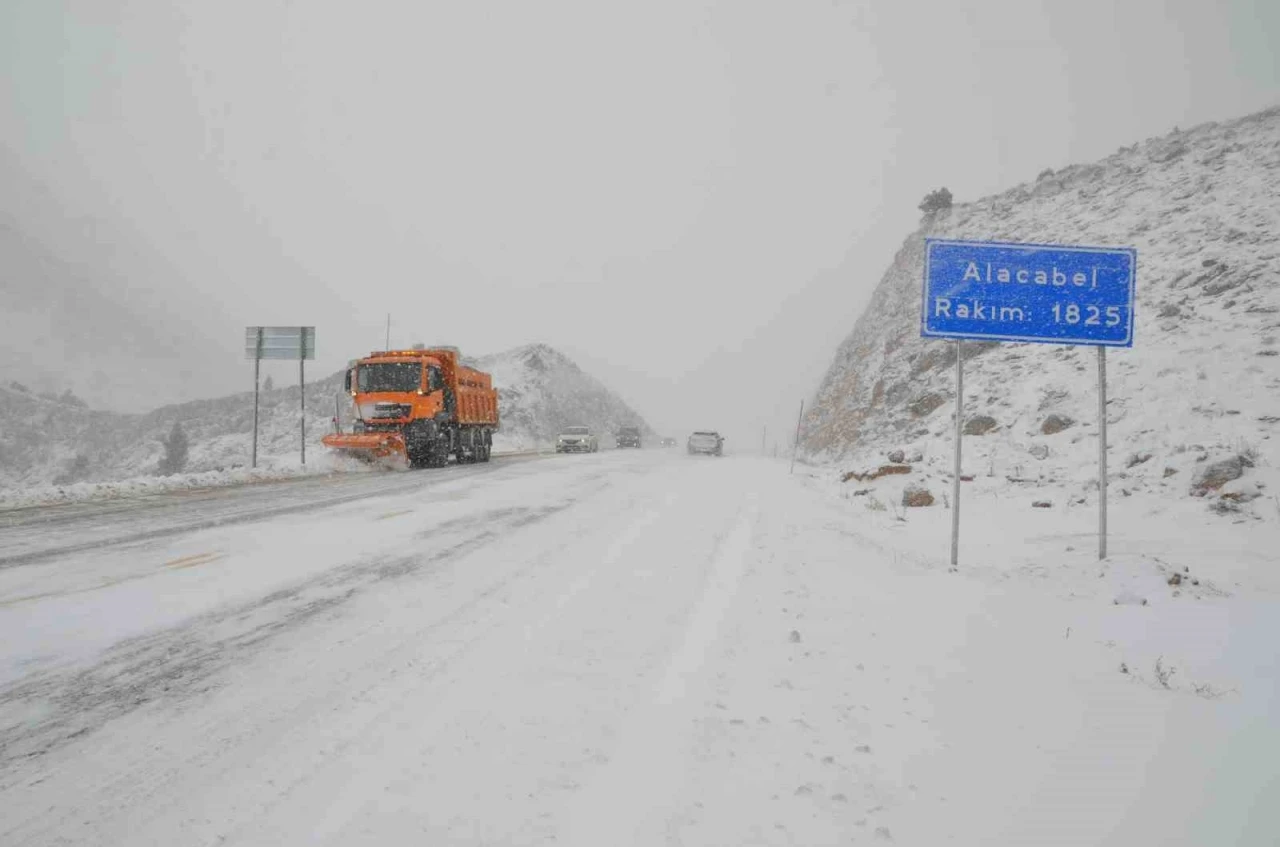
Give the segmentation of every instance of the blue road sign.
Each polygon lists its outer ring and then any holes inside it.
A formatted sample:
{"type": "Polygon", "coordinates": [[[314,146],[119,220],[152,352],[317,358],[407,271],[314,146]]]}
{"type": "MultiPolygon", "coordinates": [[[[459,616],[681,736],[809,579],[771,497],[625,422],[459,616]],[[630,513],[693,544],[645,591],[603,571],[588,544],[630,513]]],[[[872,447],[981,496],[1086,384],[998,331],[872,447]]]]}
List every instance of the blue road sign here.
{"type": "Polygon", "coordinates": [[[1129,248],[1108,248],[927,239],[921,327],[924,337],[1129,347],[1133,345],[1133,316],[1136,251],[1129,248]]]}

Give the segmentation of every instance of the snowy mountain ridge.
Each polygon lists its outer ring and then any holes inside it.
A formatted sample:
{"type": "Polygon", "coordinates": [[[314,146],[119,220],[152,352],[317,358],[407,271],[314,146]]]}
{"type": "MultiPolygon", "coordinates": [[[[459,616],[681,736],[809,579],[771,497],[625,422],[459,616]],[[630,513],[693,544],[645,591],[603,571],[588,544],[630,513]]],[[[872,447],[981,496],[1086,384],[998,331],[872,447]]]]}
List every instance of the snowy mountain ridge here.
{"type": "Polygon", "coordinates": [[[642,417],[598,380],[585,372],[564,354],[544,344],[530,344],[499,354],[480,357],[466,364],[491,373],[498,391],[502,422],[501,439],[505,444],[531,446],[550,444],[565,426],[586,425],[599,435],[602,444],[610,444],[610,437],[623,425],[635,425],[651,436],[652,430],[642,417]]]}
{"type": "MultiPolygon", "coordinates": [[[[1132,145],[1099,162],[1043,172],[1035,182],[928,216],[902,247],[827,372],[802,428],[802,449],[809,462],[859,469],[880,464],[896,448],[949,477],[955,394],[955,343],[918,337],[925,237],[1136,247],[1138,256],[1135,346],[1108,352],[1109,473],[1121,497],[1143,491],[1165,497],[1212,493],[1216,508],[1231,512],[1257,497],[1280,460],[1280,345],[1280,107],[1241,119],[1198,127],[1132,145]],[[1229,478],[1205,490],[1206,470],[1222,463],[1229,478]]],[[[1083,347],[965,342],[965,473],[1009,477],[1040,493],[1085,502],[1097,484],[1096,353],[1083,347]]]]}
{"type": "MultiPolygon", "coordinates": [[[[178,421],[191,442],[186,470],[195,473],[241,469],[249,464],[253,418],[252,392],[165,406],[144,414],[128,414],[90,409],[76,403],[37,395],[24,385],[12,382],[0,385],[0,490],[123,480],[154,475],[164,451],[161,440],[178,421]]],[[[500,396],[501,429],[494,442],[498,450],[531,449],[549,444],[561,426],[574,422],[594,426],[603,437],[625,422],[647,427],[641,417],[603,385],[558,351],[545,345],[529,345],[468,362],[493,374],[500,396]]],[[[296,384],[260,392],[258,458],[262,467],[284,472],[299,464],[299,391],[296,384]]],[[[306,384],[307,468],[330,469],[335,466],[320,439],[332,430],[335,414],[344,426],[350,422],[350,401],[342,394],[342,372],[306,384]]]]}

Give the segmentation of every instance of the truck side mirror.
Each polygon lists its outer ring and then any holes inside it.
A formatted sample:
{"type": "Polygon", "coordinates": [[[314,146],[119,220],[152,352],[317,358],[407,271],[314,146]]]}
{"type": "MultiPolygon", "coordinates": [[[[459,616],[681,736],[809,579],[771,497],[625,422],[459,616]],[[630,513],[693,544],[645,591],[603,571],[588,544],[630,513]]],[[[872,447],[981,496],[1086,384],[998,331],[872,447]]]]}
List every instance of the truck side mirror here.
{"type": "Polygon", "coordinates": [[[345,373],[344,378],[344,392],[348,393],[351,391],[352,381],[352,370],[348,369],[345,373]]]}

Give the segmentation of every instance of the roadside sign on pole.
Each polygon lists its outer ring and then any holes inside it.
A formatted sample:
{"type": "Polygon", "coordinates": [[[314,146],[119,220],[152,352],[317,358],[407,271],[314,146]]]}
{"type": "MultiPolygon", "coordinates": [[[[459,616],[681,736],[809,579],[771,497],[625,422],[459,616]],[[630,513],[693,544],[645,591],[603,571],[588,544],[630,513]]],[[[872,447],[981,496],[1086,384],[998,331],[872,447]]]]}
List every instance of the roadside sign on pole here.
{"type": "Polygon", "coordinates": [[[1106,403],[1105,347],[1132,347],[1137,254],[1133,248],[1093,247],[936,239],[927,239],[922,299],[921,336],[928,338],[951,339],[957,342],[955,456],[951,561],[954,567],[958,560],[963,390],[963,340],[1088,345],[1098,347],[1099,443],[1099,560],[1107,556],[1106,403]]]}
{"type": "Polygon", "coordinates": [[[1133,343],[1133,313],[1136,252],[1128,248],[1084,247],[927,239],[921,334],[926,337],[1131,347],[1133,343]]]}
{"type": "Polygon", "coordinates": [[[315,359],[315,327],[295,327],[246,327],[245,336],[245,357],[251,359],[255,358],[279,360],[315,359]],[[261,348],[258,347],[258,334],[261,330],[261,348]]]}
{"type": "Polygon", "coordinates": [[[305,360],[315,358],[315,326],[272,327],[250,326],[245,328],[245,357],[255,361],[254,386],[254,408],[251,465],[256,468],[258,431],[259,381],[260,362],[264,359],[281,360],[297,360],[299,365],[300,409],[300,447],[301,463],[305,466],[305,360]]]}

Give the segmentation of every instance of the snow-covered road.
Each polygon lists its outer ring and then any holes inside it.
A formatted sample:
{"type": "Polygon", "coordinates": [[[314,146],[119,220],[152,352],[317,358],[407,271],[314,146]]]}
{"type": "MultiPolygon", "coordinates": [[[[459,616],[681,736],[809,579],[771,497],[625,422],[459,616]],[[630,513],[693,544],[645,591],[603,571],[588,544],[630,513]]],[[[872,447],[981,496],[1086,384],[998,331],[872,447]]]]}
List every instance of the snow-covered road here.
{"type": "Polygon", "coordinates": [[[451,465],[429,477],[398,472],[336,473],[313,476],[301,476],[242,485],[177,490],[148,495],[0,510],[0,568],[33,562],[68,553],[177,534],[211,527],[263,519],[290,513],[309,511],[374,496],[413,491],[438,481],[493,472],[498,465],[539,459],[536,454],[497,455],[491,465],[451,465]]]}
{"type": "Polygon", "coordinates": [[[57,525],[53,540],[24,535],[28,559],[0,572],[0,844],[452,844],[695,845],[896,843],[919,844],[1266,844],[1279,829],[1275,682],[1221,700],[1180,694],[1115,671],[1113,638],[1134,607],[1089,607],[1040,586],[960,573],[894,551],[845,503],[779,462],[652,450],[496,463],[481,473],[401,474],[359,495],[301,511],[249,489],[228,489],[208,509],[277,511],[228,525],[171,524],[162,510],[137,519],[102,510],[57,525]]]}

